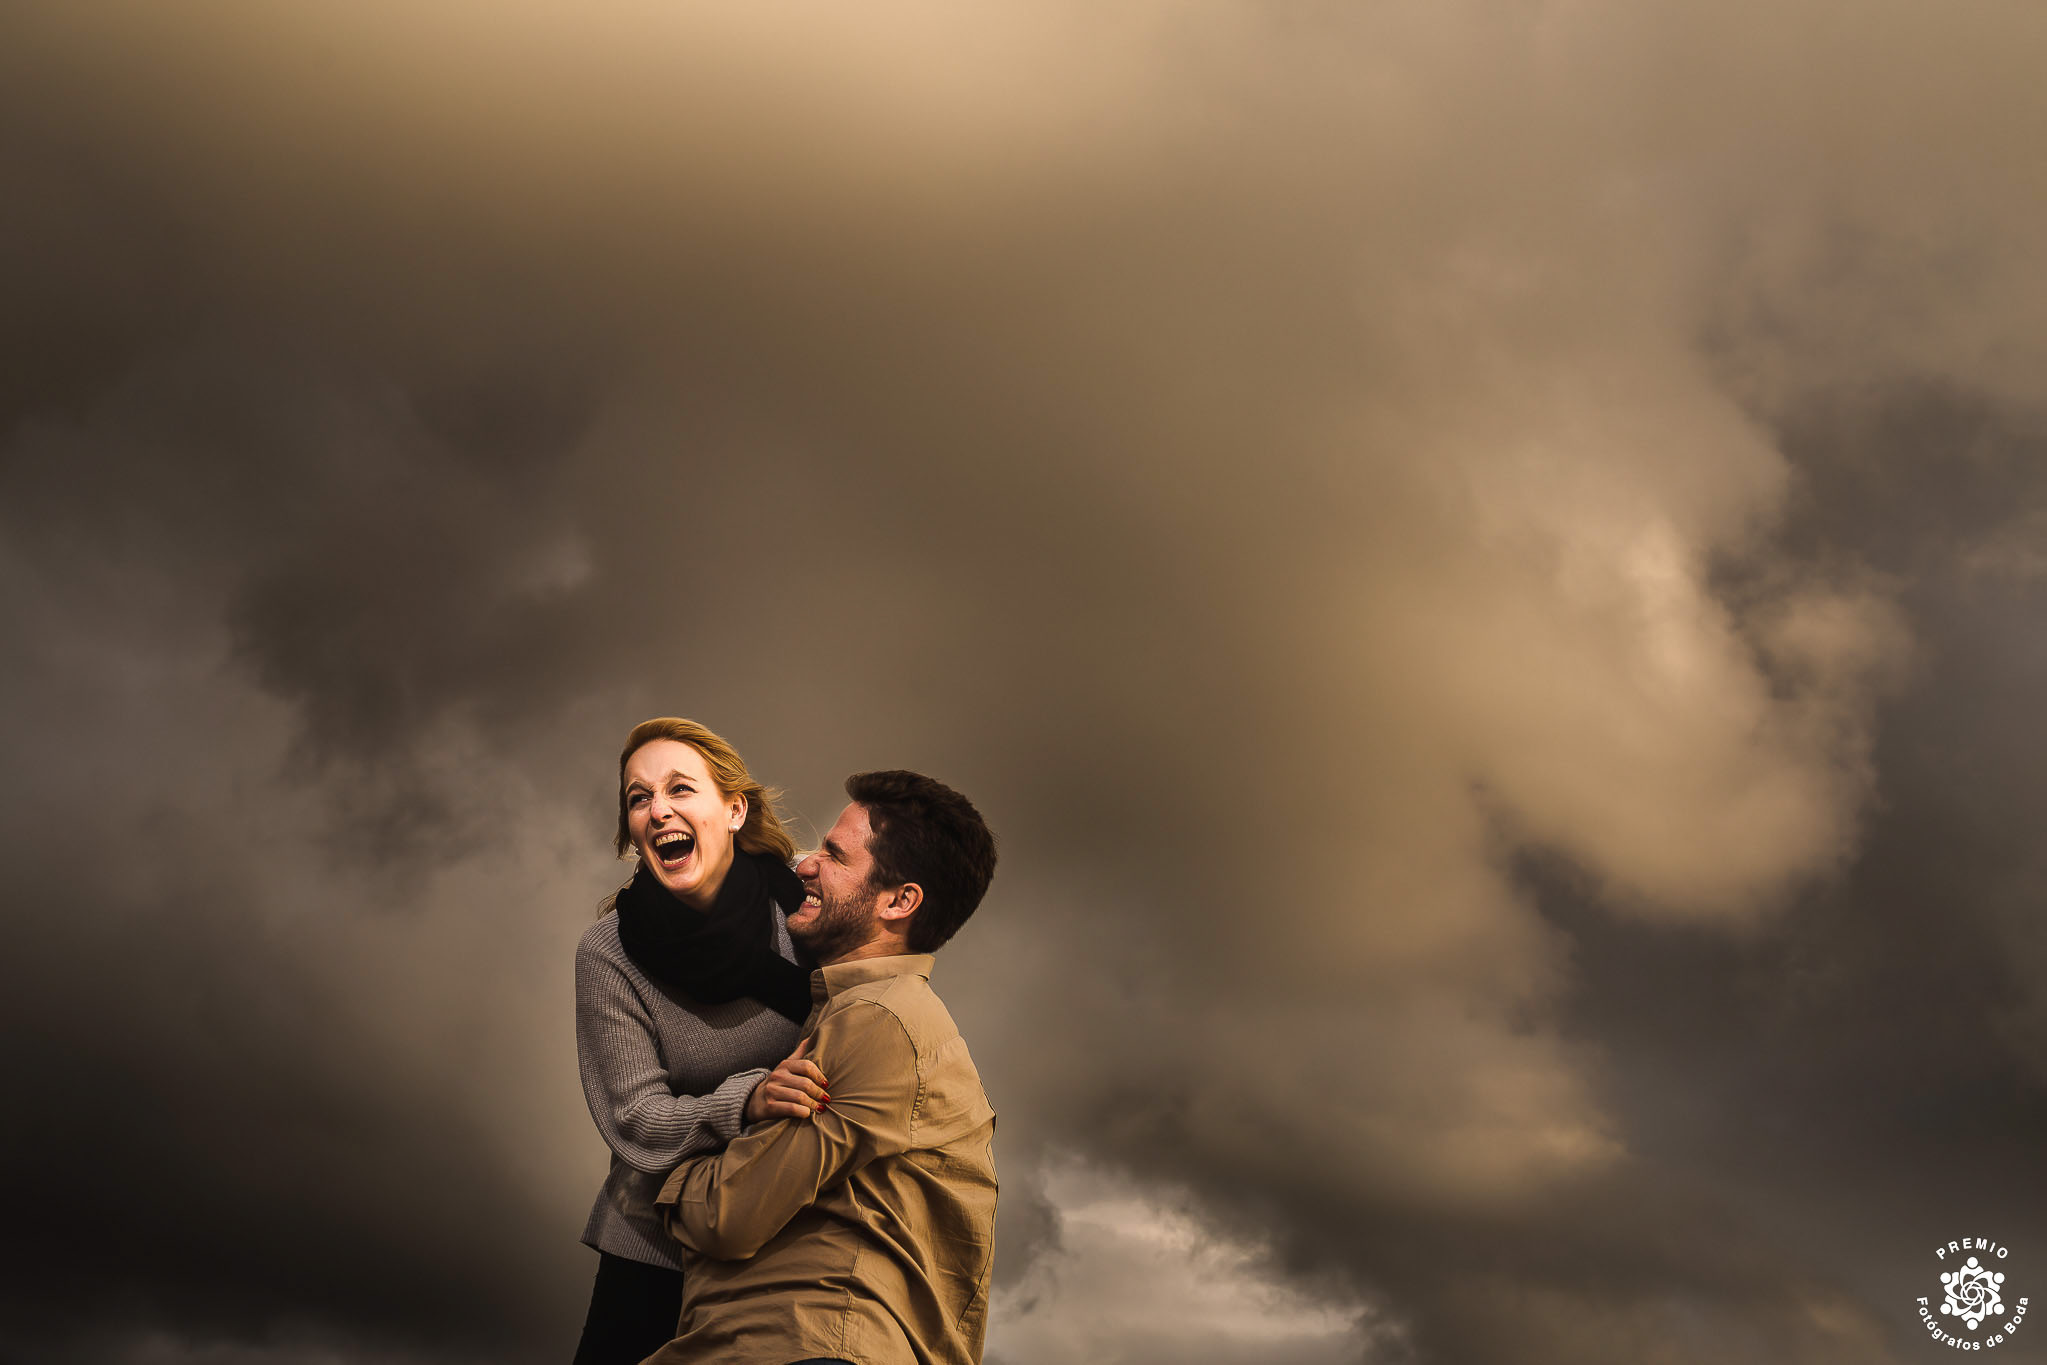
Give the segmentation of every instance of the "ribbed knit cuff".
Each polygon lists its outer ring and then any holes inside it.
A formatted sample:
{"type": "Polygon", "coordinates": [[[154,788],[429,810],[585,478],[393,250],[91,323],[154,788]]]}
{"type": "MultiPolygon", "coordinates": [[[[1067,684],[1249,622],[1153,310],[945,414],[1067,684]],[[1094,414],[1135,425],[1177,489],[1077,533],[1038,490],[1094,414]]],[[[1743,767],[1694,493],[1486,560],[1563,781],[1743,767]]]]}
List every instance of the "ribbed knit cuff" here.
{"type": "Polygon", "coordinates": [[[756,1085],[771,1072],[765,1067],[737,1073],[729,1077],[705,1098],[704,1124],[724,1143],[728,1143],[738,1136],[744,1127],[744,1111],[747,1101],[756,1085]]]}

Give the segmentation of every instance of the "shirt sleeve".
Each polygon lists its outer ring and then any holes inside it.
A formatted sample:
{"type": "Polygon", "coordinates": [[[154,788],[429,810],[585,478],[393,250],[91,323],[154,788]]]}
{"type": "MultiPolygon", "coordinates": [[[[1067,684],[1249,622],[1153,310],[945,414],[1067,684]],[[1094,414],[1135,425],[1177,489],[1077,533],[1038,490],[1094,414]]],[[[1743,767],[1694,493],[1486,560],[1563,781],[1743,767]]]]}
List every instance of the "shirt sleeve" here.
{"type": "Polygon", "coordinates": [[[719,1153],[687,1160],[670,1175],[655,1202],[670,1234],[699,1254],[716,1259],[744,1259],[754,1254],[817,1196],[878,1158],[908,1150],[910,1125],[920,1083],[915,1048],[901,1022],[885,1006],[858,999],[819,1018],[812,1055],[829,1080],[830,1103],[810,1120],[781,1120],[754,1126],[719,1153]]]}
{"type": "Polygon", "coordinates": [[[674,1094],[657,1046],[654,1019],[623,970],[586,942],[576,956],[576,1024],[579,1064],[585,1099],[595,1125],[609,1148],[634,1169],[651,1174],[664,1174],[684,1157],[716,1147],[738,1135],[747,1098],[766,1070],[754,1069],[734,1074],[705,1096],[674,1094]]]}

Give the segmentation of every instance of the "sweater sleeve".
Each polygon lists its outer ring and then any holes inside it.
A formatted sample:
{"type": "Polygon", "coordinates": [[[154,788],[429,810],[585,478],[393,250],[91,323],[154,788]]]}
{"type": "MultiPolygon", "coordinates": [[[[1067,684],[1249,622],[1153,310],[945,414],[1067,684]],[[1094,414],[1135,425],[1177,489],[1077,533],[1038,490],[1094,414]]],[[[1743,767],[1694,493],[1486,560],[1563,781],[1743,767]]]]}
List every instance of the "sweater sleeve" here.
{"type": "Polygon", "coordinates": [[[734,1074],[705,1096],[677,1095],[671,1091],[657,1045],[654,1021],[624,970],[586,940],[576,954],[577,1043],[582,1086],[591,1116],[608,1147],[632,1168],[651,1174],[664,1174],[686,1156],[715,1148],[735,1138],[742,1127],[744,1104],[756,1084],[769,1073],[760,1068],[734,1074]]]}

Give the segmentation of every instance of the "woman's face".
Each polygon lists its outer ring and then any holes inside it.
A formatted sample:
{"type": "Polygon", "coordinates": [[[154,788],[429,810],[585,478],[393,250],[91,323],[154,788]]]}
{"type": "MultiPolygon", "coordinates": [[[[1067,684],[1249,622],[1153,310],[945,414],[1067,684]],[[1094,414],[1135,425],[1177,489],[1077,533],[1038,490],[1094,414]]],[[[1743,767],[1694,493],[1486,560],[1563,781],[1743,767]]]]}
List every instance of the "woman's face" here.
{"type": "Polygon", "coordinates": [[[746,813],[744,796],[723,794],[711,777],[702,755],[692,745],[662,738],[643,745],[629,757],[624,774],[628,832],[641,859],[663,886],[679,899],[701,910],[710,908],[731,864],[734,836],[746,813]]]}

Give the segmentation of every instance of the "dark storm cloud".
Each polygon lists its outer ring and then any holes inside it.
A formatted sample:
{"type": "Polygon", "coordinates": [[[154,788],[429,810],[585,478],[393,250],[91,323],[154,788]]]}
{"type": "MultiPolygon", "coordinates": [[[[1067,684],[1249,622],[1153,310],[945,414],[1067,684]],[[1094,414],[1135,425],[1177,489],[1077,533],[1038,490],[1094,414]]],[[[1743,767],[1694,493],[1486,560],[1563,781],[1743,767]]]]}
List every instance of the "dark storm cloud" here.
{"type": "Polygon", "coordinates": [[[11,1350],[82,1358],[288,1360],[293,1352],[559,1358],[589,1269],[572,1241],[600,1166],[571,1079],[566,954],[606,886],[610,755],[632,720],[674,710],[710,720],[821,824],[855,767],[923,766],[974,794],[1005,839],[999,894],[942,966],[1004,1118],[1004,1264],[992,1354],[1068,1350],[1531,1362],[1903,1359],[1932,1241],[1988,1223],[2015,1245],[2041,1231],[2021,1153],[2040,1133],[2035,726],[2039,489],[2039,185],[2017,173],[2041,129],[2025,13],[1802,7],[1317,7],[669,12],[100,7],[16,14],[0,48],[0,165],[8,195],[0,509],[11,675],[6,850],[18,904],[5,1007],[22,1123],[8,1144],[11,1350]],[[1218,1250],[1175,1289],[1156,1246],[1218,1250]],[[1176,1293],[1200,1296],[1202,1340],[1165,1322],[1176,1293]]]}

